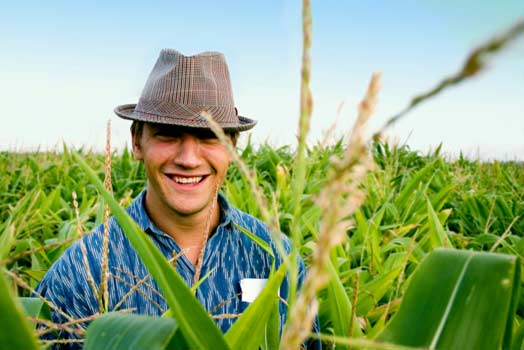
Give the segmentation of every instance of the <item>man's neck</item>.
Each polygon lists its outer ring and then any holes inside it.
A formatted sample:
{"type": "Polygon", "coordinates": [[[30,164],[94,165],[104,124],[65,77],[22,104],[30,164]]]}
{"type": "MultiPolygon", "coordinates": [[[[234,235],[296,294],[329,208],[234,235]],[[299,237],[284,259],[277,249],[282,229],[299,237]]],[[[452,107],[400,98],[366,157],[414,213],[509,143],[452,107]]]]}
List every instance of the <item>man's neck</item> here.
{"type": "Polygon", "coordinates": [[[145,203],[145,208],[150,218],[154,224],[164,232],[172,237],[191,262],[195,265],[205,237],[215,230],[219,223],[220,215],[220,208],[216,198],[215,205],[211,205],[196,213],[191,215],[181,215],[162,205],[155,205],[156,202],[148,198],[147,193],[144,199],[145,203]]]}

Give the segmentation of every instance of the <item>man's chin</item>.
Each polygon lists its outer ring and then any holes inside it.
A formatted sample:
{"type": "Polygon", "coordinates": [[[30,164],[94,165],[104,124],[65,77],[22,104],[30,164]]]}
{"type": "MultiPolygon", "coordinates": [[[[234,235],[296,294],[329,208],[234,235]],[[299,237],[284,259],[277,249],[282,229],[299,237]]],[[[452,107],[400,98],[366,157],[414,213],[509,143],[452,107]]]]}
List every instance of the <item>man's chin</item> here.
{"type": "Polygon", "coordinates": [[[182,217],[189,217],[196,216],[206,211],[206,205],[197,205],[189,206],[187,205],[183,206],[175,205],[177,206],[172,206],[172,210],[178,215],[182,217]]]}

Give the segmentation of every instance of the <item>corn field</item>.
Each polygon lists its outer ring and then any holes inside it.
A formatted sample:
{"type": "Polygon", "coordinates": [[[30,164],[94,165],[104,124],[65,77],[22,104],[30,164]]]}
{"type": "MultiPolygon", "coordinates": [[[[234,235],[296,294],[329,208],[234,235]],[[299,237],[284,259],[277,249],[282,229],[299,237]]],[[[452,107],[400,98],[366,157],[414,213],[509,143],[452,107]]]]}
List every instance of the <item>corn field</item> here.
{"type": "MultiPolygon", "coordinates": [[[[425,256],[435,248],[443,247],[501,253],[516,255],[521,264],[524,254],[524,219],[524,164],[516,162],[484,162],[465,159],[448,160],[439,154],[439,149],[430,154],[422,155],[404,146],[395,147],[375,142],[370,149],[376,166],[365,178],[363,185],[367,193],[366,200],[353,216],[353,225],[348,227],[342,244],[331,252],[331,261],[347,298],[353,306],[353,336],[365,334],[369,338],[380,333],[389,319],[397,312],[409,278],[425,256]]],[[[6,270],[22,279],[26,286],[11,278],[12,286],[19,297],[27,297],[50,266],[82,232],[88,232],[103,221],[103,200],[66,147],[62,151],[26,154],[4,153],[0,154],[1,216],[2,247],[12,247],[0,251],[6,270]],[[73,191],[77,195],[78,209],[74,208],[73,191]]],[[[293,207],[291,187],[294,152],[289,146],[274,149],[268,145],[254,146],[249,143],[241,152],[241,157],[255,173],[256,183],[262,188],[273,215],[277,215],[279,228],[289,236],[293,207]]],[[[313,199],[325,185],[326,176],[333,157],[342,156],[345,143],[341,140],[329,146],[318,145],[307,149],[305,173],[307,180],[299,205],[303,208],[298,230],[302,233],[300,252],[308,265],[317,240],[321,211],[313,199]]],[[[115,198],[125,207],[146,185],[142,164],[134,160],[128,150],[118,153],[113,151],[111,177],[115,198]]],[[[222,190],[234,205],[256,216],[261,215],[252,189],[237,167],[232,166],[222,190]]],[[[324,288],[319,294],[320,304],[319,313],[323,334],[335,333],[330,312],[334,306],[328,290],[324,288]]],[[[104,155],[85,151],[79,151],[101,179],[104,175],[104,155]]],[[[520,325],[524,311],[524,305],[520,296],[514,325],[520,325]]]]}
{"type": "MultiPolygon", "coordinates": [[[[143,164],[135,160],[128,149],[98,154],[84,149],[72,150],[66,145],[57,152],[0,153],[0,349],[45,349],[68,340],[45,338],[46,334],[64,330],[76,333],[85,350],[120,349],[271,349],[294,350],[301,348],[307,338],[320,338],[324,349],[367,349],[524,350],[524,301],[521,268],[524,258],[524,164],[520,162],[486,162],[464,158],[448,159],[440,153],[440,147],[425,156],[406,147],[364,139],[364,128],[377,103],[380,76],[375,74],[359,107],[355,125],[348,138],[307,146],[312,103],[310,80],[311,12],[309,0],[303,0],[303,45],[298,142],[296,146],[247,145],[235,151],[210,116],[205,116],[214,133],[228,149],[233,160],[221,191],[232,205],[265,221],[278,248],[281,232],[291,238],[290,254],[280,251],[281,265],[273,268],[264,288],[224,335],[159,250],[123,209],[146,187],[143,164]],[[57,308],[36,294],[34,289],[49,268],[71,244],[107,220],[108,207],[162,291],[169,309],[161,318],[103,310],[89,318],[54,325],[49,313],[57,308]],[[284,329],[278,329],[279,285],[288,277],[291,288],[286,303],[288,314],[284,329]],[[298,286],[298,259],[303,258],[308,268],[302,286],[298,286]],[[310,332],[316,315],[319,319],[320,333],[310,332]]],[[[485,59],[524,32],[524,23],[519,23],[504,35],[481,46],[471,53],[462,69],[413,99],[404,110],[393,116],[375,136],[378,141],[388,127],[421,102],[477,74],[485,67],[485,59]]],[[[272,248],[245,229],[238,228],[267,252],[272,248]]],[[[92,286],[103,302],[103,287],[92,286]]]]}

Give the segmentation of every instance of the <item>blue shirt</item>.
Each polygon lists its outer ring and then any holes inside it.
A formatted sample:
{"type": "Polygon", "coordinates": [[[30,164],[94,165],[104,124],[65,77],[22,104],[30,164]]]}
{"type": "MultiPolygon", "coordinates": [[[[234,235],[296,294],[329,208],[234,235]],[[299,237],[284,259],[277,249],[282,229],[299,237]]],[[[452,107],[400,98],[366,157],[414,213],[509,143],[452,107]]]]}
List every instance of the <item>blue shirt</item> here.
{"type": "MultiPolygon", "coordinates": [[[[225,314],[241,314],[250,303],[242,302],[240,280],[247,278],[267,279],[274,258],[233,225],[241,226],[270,244],[276,258],[275,264],[277,268],[282,263],[265,224],[255,218],[231,206],[223,196],[219,194],[220,218],[218,226],[206,244],[200,276],[210,275],[197,289],[196,296],[215,321],[220,329],[225,333],[237,318],[219,317],[225,314]]],[[[149,278],[131,295],[125,296],[131,288],[148,275],[148,270],[134,249],[116,220],[113,216],[109,221],[108,289],[109,293],[109,311],[116,311],[115,306],[124,299],[118,309],[133,309],[135,313],[161,316],[168,308],[160,290],[153,278],[149,278]]],[[[97,300],[89,284],[80,242],[75,242],[52,266],[37,287],[37,291],[50,300],[63,311],[74,318],[85,318],[98,312],[99,308],[97,300]]],[[[179,254],[181,250],[173,238],[156,227],[149,217],[144,207],[145,189],[127,209],[128,213],[151,239],[168,260],[179,254]]],[[[103,224],[82,239],[86,248],[89,265],[96,286],[100,286],[103,238],[103,224]]],[[[190,287],[193,283],[195,266],[181,253],[174,263],[177,271],[190,287]]],[[[287,307],[280,301],[280,316],[281,330],[286,318],[287,307]]],[[[280,288],[280,296],[284,297],[288,296],[288,281],[284,280],[280,288]]],[[[53,321],[57,323],[67,322],[64,317],[53,311],[53,321]]],[[[288,253],[290,249],[289,239],[282,235],[285,249],[288,253]]],[[[304,276],[304,266],[301,260],[299,281],[304,276]]],[[[61,333],[62,337],[72,337],[67,333],[61,333]]],[[[73,344],[68,348],[79,348],[78,344],[73,344]]]]}

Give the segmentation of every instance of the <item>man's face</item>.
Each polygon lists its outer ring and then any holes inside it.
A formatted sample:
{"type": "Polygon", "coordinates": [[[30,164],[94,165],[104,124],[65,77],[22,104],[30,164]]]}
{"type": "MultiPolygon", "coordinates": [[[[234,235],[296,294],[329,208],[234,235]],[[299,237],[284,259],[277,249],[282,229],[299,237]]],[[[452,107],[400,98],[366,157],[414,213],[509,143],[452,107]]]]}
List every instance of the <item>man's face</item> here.
{"type": "Polygon", "coordinates": [[[137,159],[143,160],[148,180],[146,202],[148,209],[153,211],[187,217],[201,213],[210,207],[218,187],[223,183],[230,160],[229,153],[210,130],[204,130],[190,129],[160,124],[153,124],[145,123],[141,135],[133,135],[133,151],[137,159]]]}

